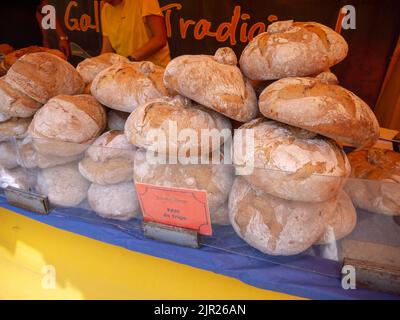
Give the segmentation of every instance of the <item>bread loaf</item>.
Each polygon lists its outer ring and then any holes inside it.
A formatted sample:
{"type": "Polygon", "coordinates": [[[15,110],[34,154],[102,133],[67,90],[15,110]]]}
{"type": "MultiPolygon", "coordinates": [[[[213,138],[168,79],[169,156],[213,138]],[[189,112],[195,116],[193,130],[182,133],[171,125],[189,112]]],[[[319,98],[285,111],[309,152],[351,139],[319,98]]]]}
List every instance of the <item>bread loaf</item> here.
{"type": "Polygon", "coordinates": [[[374,144],[379,137],[379,124],[374,114],[367,104],[351,92],[337,85],[326,84],[315,78],[286,78],[275,82],[266,88],[259,97],[259,104],[261,113],[266,117],[311,131],[331,138],[342,143],[357,147],[370,146],[374,144]]]}
{"type": "Polygon", "coordinates": [[[400,215],[400,154],[390,150],[372,148],[364,150],[354,151],[348,154],[348,157],[352,168],[351,177],[346,184],[345,189],[348,194],[351,198],[355,206],[372,212],[390,215],[400,215]]]}
{"type": "Polygon", "coordinates": [[[43,105],[28,96],[21,92],[5,81],[5,77],[0,77],[0,112],[7,115],[11,117],[16,117],[25,118],[30,117],[43,105]]]}
{"type": "Polygon", "coordinates": [[[343,190],[338,196],[334,213],[330,217],[327,222],[324,233],[317,242],[317,244],[326,244],[333,243],[345,237],[351,233],[354,229],[356,225],[357,219],[357,214],[351,200],[347,194],[343,190]]]}
{"type": "Polygon", "coordinates": [[[131,182],[122,183],[104,186],[105,185],[92,184],[89,189],[88,194],[88,201],[92,209],[100,216],[104,218],[115,219],[125,221],[135,217],[140,213],[140,208],[134,184],[131,182]]]}
{"type": "Polygon", "coordinates": [[[3,122],[0,122],[0,142],[9,140],[10,139],[14,137],[17,138],[23,138],[25,135],[28,129],[29,124],[30,124],[32,119],[30,118],[12,118],[8,120],[3,122]]]}
{"type": "Polygon", "coordinates": [[[258,113],[256,97],[254,90],[250,83],[243,75],[237,66],[237,59],[235,54],[231,48],[221,48],[216,51],[215,56],[199,55],[184,55],[173,59],[167,66],[164,76],[164,82],[167,88],[176,91],[182,95],[187,97],[232,119],[242,122],[246,122],[256,117],[258,113]]]}
{"type": "Polygon", "coordinates": [[[64,54],[60,51],[56,49],[50,49],[45,47],[35,46],[31,46],[23,48],[11,52],[7,54],[4,60],[4,66],[7,71],[18,59],[27,54],[41,52],[46,52],[46,53],[54,55],[64,60],[67,60],[64,54]]]}
{"type": "Polygon", "coordinates": [[[144,183],[162,186],[191,189],[203,190],[207,191],[207,194],[210,213],[214,212],[224,204],[227,200],[234,176],[233,167],[228,165],[218,164],[163,164],[152,163],[146,159],[146,152],[138,149],[135,154],[134,169],[134,179],[135,183],[144,183]]]}
{"type": "Polygon", "coordinates": [[[98,74],[92,82],[91,91],[92,95],[102,104],[110,108],[126,112],[131,112],[137,107],[155,98],[170,95],[170,93],[164,86],[162,80],[164,72],[163,68],[159,67],[148,61],[141,62],[119,63],[105,69],[98,74]]]}
{"type": "Polygon", "coordinates": [[[115,130],[124,131],[125,125],[127,119],[130,114],[128,113],[115,110],[109,110],[107,114],[107,124],[108,130],[115,130]]]}
{"type": "Polygon", "coordinates": [[[55,55],[44,52],[37,52],[24,55],[13,64],[6,76],[6,81],[12,86],[38,102],[45,104],[51,98],[61,94],[68,95],[73,95],[82,93],[84,86],[84,82],[79,74],[72,65],[55,55]]]}
{"type": "Polygon", "coordinates": [[[268,28],[267,32],[262,33],[257,36],[245,47],[240,58],[240,66],[244,74],[249,78],[255,80],[268,80],[277,79],[294,76],[310,76],[322,72],[343,60],[347,55],[348,49],[348,45],[342,36],[331,29],[321,24],[313,22],[304,22],[282,21],[271,24],[268,28]]]}
{"type": "Polygon", "coordinates": [[[173,98],[164,97],[160,99],[156,99],[137,108],[132,112],[127,121],[125,127],[125,134],[130,142],[135,145],[142,148],[164,154],[190,156],[194,156],[211,153],[214,149],[220,149],[226,140],[231,138],[231,125],[229,120],[216,112],[198,105],[194,105],[187,99],[181,96],[177,96],[173,98]],[[216,134],[216,142],[210,143],[210,138],[204,138],[205,130],[209,130],[216,134]],[[165,141],[159,141],[159,139],[154,139],[153,133],[157,133],[159,130],[165,137],[165,141]],[[186,132],[195,135],[190,139],[186,132]],[[224,136],[221,134],[224,129],[228,133],[224,136]]]}
{"type": "Polygon", "coordinates": [[[334,141],[317,135],[311,132],[266,119],[258,118],[242,126],[234,134],[234,162],[235,166],[247,181],[267,193],[288,200],[311,202],[325,201],[336,196],[343,186],[345,179],[350,173],[350,165],[343,151],[334,141]],[[254,147],[252,141],[244,138],[248,129],[254,138],[254,147]]]}
{"type": "Polygon", "coordinates": [[[78,170],[77,163],[72,163],[70,164],[43,169],[38,173],[37,187],[37,191],[47,196],[48,196],[50,203],[57,206],[70,207],[79,205],[87,197],[87,193],[90,183],[82,177],[78,170]]]}
{"type": "Polygon", "coordinates": [[[12,169],[18,166],[17,159],[17,150],[15,144],[11,142],[3,142],[1,143],[0,144],[0,168],[2,167],[6,169],[12,169]]]}
{"type": "Polygon", "coordinates": [[[113,53],[103,53],[98,56],[85,59],[78,64],[76,68],[85,83],[87,84],[92,82],[98,73],[114,64],[126,62],[127,64],[129,61],[127,58],[117,54],[113,53]]]}
{"type": "Polygon", "coordinates": [[[133,177],[133,164],[135,149],[127,140],[122,131],[109,131],[100,136],[87,151],[84,159],[79,164],[79,169],[82,175],[91,182],[102,185],[106,185],[132,181],[133,177]]]}
{"type": "Polygon", "coordinates": [[[65,157],[53,155],[46,154],[42,154],[35,149],[32,142],[32,138],[28,136],[21,141],[17,142],[18,149],[18,153],[17,162],[21,167],[28,169],[37,167],[43,169],[60,165],[66,164],[78,160],[82,156],[78,155],[65,157]]]}
{"type": "Polygon", "coordinates": [[[101,134],[106,125],[106,116],[104,108],[90,95],[78,95],[74,96],[60,95],[49,100],[35,115],[29,130],[31,136],[36,150],[43,154],[48,154],[58,156],[74,156],[83,152],[93,140],[101,134]]]}
{"type": "Polygon", "coordinates": [[[293,255],[298,254],[306,250],[316,242],[321,236],[324,231],[327,219],[333,214],[336,203],[335,199],[324,202],[309,203],[285,200],[266,194],[250,185],[243,177],[237,177],[233,185],[229,198],[229,212],[231,224],[238,235],[250,245],[267,254],[274,255],[293,255]]]}

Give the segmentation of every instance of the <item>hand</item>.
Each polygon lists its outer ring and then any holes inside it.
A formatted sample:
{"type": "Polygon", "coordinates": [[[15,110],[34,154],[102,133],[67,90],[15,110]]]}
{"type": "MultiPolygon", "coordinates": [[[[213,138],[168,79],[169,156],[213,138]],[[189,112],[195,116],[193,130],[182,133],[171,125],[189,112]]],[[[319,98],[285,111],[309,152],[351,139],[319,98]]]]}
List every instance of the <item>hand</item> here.
{"type": "Polygon", "coordinates": [[[69,41],[65,39],[60,39],[59,42],[59,49],[63,52],[68,60],[71,55],[71,50],[69,41]]]}

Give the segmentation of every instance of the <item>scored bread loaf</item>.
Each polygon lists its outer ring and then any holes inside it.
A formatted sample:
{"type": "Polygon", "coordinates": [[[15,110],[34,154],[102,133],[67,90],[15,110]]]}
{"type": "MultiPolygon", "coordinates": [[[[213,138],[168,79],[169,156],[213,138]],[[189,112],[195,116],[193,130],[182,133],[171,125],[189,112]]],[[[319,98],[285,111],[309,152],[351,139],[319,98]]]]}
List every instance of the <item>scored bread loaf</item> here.
{"type": "Polygon", "coordinates": [[[278,80],[266,88],[260,96],[259,101],[260,111],[264,116],[281,122],[312,131],[331,138],[339,142],[358,147],[373,145],[379,137],[379,124],[373,112],[366,103],[354,94],[340,86],[325,83],[315,78],[299,78],[297,77],[278,80]]]}
{"type": "Polygon", "coordinates": [[[260,118],[245,124],[235,131],[234,140],[234,164],[240,174],[251,184],[272,195],[289,200],[312,202],[324,201],[336,196],[341,189],[351,169],[345,153],[333,140],[315,134],[305,130],[293,127],[271,120],[260,118]],[[250,133],[254,140],[246,139],[245,135],[250,133]]]}
{"type": "Polygon", "coordinates": [[[0,112],[7,115],[11,117],[17,117],[24,118],[31,117],[42,105],[42,104],[34,100],[5,81],[5,77],[0,77],[0,112]]]}
{"type": "Polygon", "coordinates": [[[0,122],[0,142],[2,141],[6,141],[12,138],[23,138],[27,132],[29,126],[32,120],[31,118],[10,118],[9,120],[2,122],[0,122]]]}
{"type": "Polygon", "coordinates": [[[354,229],[356,225],[357,221],[357,214],[352,202],[349,196],[343,191],[341,191],[338,196],[336,203],[336,207],[334,212],[327,221],[325,228],[325,231],[316,244],[320,245],[325,244],[333,243],[349,235],[354,229]]]}
{"type": "Polygon", "coordinates": [[[95,140],[95,142],[90,146],[86,152],[85,158],[79,163],[79,170],[84,177],[90,181],[97,184],[104,185],[115,184],[125,182],[132,181],[133,177],[133,164],[135,151],[135,147],[128,142],[122,131],[110,131],[105,133],[95,140]]]}
{"type": "Polygon", "coordinates": [[[130,114],[130,113],[114,110],[109,110],[107,113],[107,126],[108,130],[117,130],[124,131],[126,121],[130,114]]]}
{"type": "Polygon", "coordinates": [[[52,54],[64,60],[67,60],[64,54],[60,51],[56,49],[51,49],[44,47],[37,46],[33,45],[35,46],[31,46],[19,49],[11,52],[6,55],[4,61],[4,68],[7,70],[20,58],[26,54],[40,52],[45,52],[49,54],[52,54]]]}
{"type": "Polygon", "coordinates": [[[104,108],[97,102],[95,98],[89,95],[78,95],[74,96],[60,95],[49,100],[35,115],[29,128],[29,132],[36,150],[43,154],[48,154],[58,156],[72,156],[80,154],[88,147],[91,142],[101,134],[106,125],[106,114],[104,108]]]}
{"type": "Polygon", "coordinates": [[[390,215],[400,215],[400,154],[391,150],[371,148],[370,149],[354,151],[348,154],[348,158],[352,168],[351,175],[345,186],[345,190],[351,198],[355,206],[372,212],[390,215]]]}
{"type": "Polygon", "coordinates": [[[17,159],[17,149],[15,144],[11,142],[1,142],[0,145],[0,168],[2,167],[6,169],[12,169],[18,166],[17,159]]]}
{"type": "Polygon", "coordinates": [[[87,196],[87,192],[90,184],[79,172],[77,163],[69,163],[71,164],[62,165],[40,170],[38,175],[36,188],[38,192],[47,196],[51,204],[66,207],[78,206],[87,196]]]}
{"type": "Polygon", "coordinates": [[[42,169],[52,167],[69,163],[78,160],[82,155],[66,156],[68,157],[45,154],[40,153],[35,149],[30,136],[29,136],[22,140],[23,141],[18,141],[17,144],[18,151],[17,162],[21,167],[29,169],[38,167],[42,169]]]}
{"type": "Polygon", "coordinates": [[[205,190],[207,194],[209,208],[210,214],[219,208],[227,201],[229,192],[234,178],[234,171],[232,166],[221,164],[184,164],[180,163],[174,164],[169,163],[165,164],[152,163],[146,156],[146,152],[142,150],[137,150],[135,154],[134,167],[134,179],[135,183],[145,183],[160,186],[201,190],[205,190]]]}
{"type": "Polygon", "coordinates": [[[176,96],[173,98],[165,97],[160,99],[156,99],[135,109],[129,117],[125,125],[125,134],[130,142],[135,145],[142,148],[164,154],[191,156],[195,156],[203,154],[208,154],[215,149],[220,149],[226,140],[231,138],[231,124],[229,120],[222,115],[214,111],[199,105],[192,104],[189,100],[181,96],[176,96]],[[205,137],[206,130],[216,135],[216,142],[210,143],[210,138],[205,137]],[[165,141],[159,141],[159,139],[154,139],[154,135],[165,137],[165,141]],[[225,131],[225,135],[221,134],[225,131]]]}
{"type": "Polygon", "coordinates": [[[9,70],[5,79],[12,86],[38,102],[45,104],[51,98],[61,94],[68,95],[81,94],[84,88],[84,83],[81,77],[74,67],[66,61],[52,54],[45,52],[38,52],[25,55],[16,61],[9,70]]]}
{"type": "Polygon", "coordinates": [[[133,182],[118,183],[120,184],[106,185],[92,184],[88,191],[88,201],[91,208],[100,216],[104,218],[121,220],[125,221],[135,217],[140,213],[140,207],[136,192],[135,186],[133,182]]]}
{"type": "Polygon", "coordinates": [[[253,88],[250,83],[243,75],[237,66],[237,59],[235,54],[231,48],[221,48],[216,51],[215,56],[201,55],[184,55],[174,58],[167,66],[164,76],[164,82],[166,87],[179,93],[191,99],[228,117],[241,122],[246,122],[256,117],[258,112],[256,96],[253,88]]]}
{"type": "Polygon", "coordinates": [[[245,47],[240,58],[240,66],[244,74],[249,78],[253,80],[271,80],[294,76],[310,76],[322,72],[343,60],[347,56],[348,46],[343,37],[330,28],[318,23],[312,22],[304,22],[282,21],[273,23],[268,27],[267,32],[262,33],[257,36],[245,47]]]}
{"type": "Polygon", "coordinates": [[[115,53],[103,53],[98,56],[85,59],[78,64],[76,68],[85,83],[87,84],[92,82],[98,73],[116,63],[129,62],[127,58],[122,56],[115,53]]]}
{"type": "Polygon", "coordinates": [[[336,205],[336,199],[332,199],[326,202],[316,202],[310,203],[286,200],[269,195],[252,186],[242,177],[237,177],[233,185],[229,198],[229,213],[231,224],[238,235],[250,245],[264,253],[272,255],[293,255],[298,254],[306,250],[314,244],[321,236],[325,229],[326,223],[333,213],[336,205]]]}
{"type": "Polygon", "coordinates": [[[101,103],[109,108],[126,112],[131,112],[137,107],[155,98],[171,95],[171,93],[164,87],[163,80],[164,69],[155,65],[151,62],[147,61],[140,62],[118,63],[101,71],[95,78],[92,83],[91,90],[92,95],[101,103]]]}

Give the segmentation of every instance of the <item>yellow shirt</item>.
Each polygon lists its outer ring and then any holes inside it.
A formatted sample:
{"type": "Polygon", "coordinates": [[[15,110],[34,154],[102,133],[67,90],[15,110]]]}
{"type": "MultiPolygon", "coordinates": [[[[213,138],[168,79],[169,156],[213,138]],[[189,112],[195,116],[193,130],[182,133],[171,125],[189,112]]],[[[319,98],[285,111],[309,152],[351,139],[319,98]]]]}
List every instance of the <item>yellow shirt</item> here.
{"type": "MultiPolygon", "coordinates": [[[[151,15],[163,16],[159,4],[157,0],[123,0],[121,4],[115,6],[105,3],[102,9],[101,14],[102,31],[103,35],[108,37],[112,46],[117,53],[126,57],[131,54],[137,49],[143,46],[151,38],[151,32],[145,21],[144,17],[151,15]]],[[[165,67],[170,60],[170,53],[168,44],[146,60],[148,60],[156,64],[165,67]]]]}

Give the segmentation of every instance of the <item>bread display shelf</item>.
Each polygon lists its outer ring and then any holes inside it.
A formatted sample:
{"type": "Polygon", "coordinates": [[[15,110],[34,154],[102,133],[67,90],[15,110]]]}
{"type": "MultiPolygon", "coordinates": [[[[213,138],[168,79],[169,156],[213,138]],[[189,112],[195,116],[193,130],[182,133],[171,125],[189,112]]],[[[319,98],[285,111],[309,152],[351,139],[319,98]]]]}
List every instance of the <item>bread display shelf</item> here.
{"type": "MultiPolygon", "coordinates": [[[[392,297],[384,294],[361,289],[344,291],[340,285],[342,261],[347,258],[386,264],[396,267],[400,265],[399,259],[389,257],[400,256],[400,226],[396,222],[393,215],[373,213],[357,208],[357,225],[352,232],[341,240],[333,241],[323,245],[315,244],[303,252],[289,256],[276,256],[263,253],[251,247],[242,240],[230,225],[213,224],[213,235],[209,237],[201,237],[201,249],[190,249],[144,238],[141,226],[142,219],[138,209],[129,202],[135,199],[134,182],[125,182],[109,185],[92,184],[79,175],[78,162],[89,156],[96,160],[108,161],[112,159],[125,157],[128,163],[133,149],[127,149],[127,145],[117,139],[118,135],[107,134],[100,137],[97,144],[79,146],[84,151],[76,158],[67,158],[69,163],[50,168],[41,169],[31,164],[36,162],[32,160],[29,168],[0,169],[1,187],[9,185],[42,192],[47,191],[52,207],[50,214],[45,217],[7,204],[3,192],[0,198],[1,206],[54,226],[128,248],[128,249],[168,259],[234,277],[255,286],[314,298],[329,297],[341,298],[392,297]],[[89,196],[94,186],[105,189],[97,194],[89,196]],[[324,293],[318,292],[317,283],[328,288],[324,293]],[[229,259],[237,261],[239,270],[228,263],[229,259]],[[281,285],[273,276],[284,279],[285,285],[281,285]],[[44,180],[53,189],[47,190],[43,187],[44,180]],[[254,266],[259,269],[259,273],[251,274],[254,266]],[[60,168],[66,167],[67,173],[60,174],[60,168]],[[104,203],[115,205],[104,209],[104,203]],[[379,246],[380,250],[364,249],[379,246]],[[100,201],[109,196],[111,201],[100,201]],[[97,215],[92,208],[99,210],[97,215]],[[89,201],[85,198],[88,191],[89,201]],[[273,272],[266,277],[266,272],[273,272]],[[300,285],[292,286],[300,281],[300,285]]],[[[396,190],[396,184],[384,181],[348,178],[346,183],[352,187],[354,193],[358,187],[363,190],[396,190]]],[[[9,143],[15,146],[17,162],[24,167],[32,154],[25,149],[26,145],[15,139],[11,139],[9,143]]],[[[224,200],[221,193],[214,201],[217,208],[224,200]]],[[[224,164],[227,172],[233,169],[231,164],[224,164]]],[[[328,181],[339,177],[320,176],[328,181]]],[[[53,155],[48,155],[47,161],[54,161],[53,155]]],[[[97,179],[103,173],[94,170],[97,179]]],[[[291,201],[287,201],[280,204],[284,206],[291,201]]],[[[257,207],[257,200],[252,204],[257,207]]],[[[281,232],[275,228],[274,232],[281,232]]]]}

